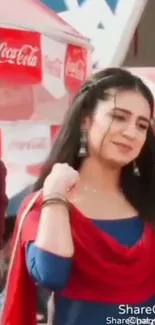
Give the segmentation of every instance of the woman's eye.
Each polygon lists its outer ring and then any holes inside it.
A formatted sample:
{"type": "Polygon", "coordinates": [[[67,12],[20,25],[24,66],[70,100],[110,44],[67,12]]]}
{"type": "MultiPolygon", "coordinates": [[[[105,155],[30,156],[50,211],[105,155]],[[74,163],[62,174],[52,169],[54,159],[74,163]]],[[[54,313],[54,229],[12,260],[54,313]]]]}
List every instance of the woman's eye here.
{"type": "Polygon", "coordinates": [[[147,130],[148,129],[148,125],[140,124],[139,123],[139,128],[142,130],[147,130]]]}
{"type": "Polygon", "coordinates": [[[115,120],[121,121],[125,121],[126,120],[124,116],[120,115],[115,115],[113,116],[115,120]]]}

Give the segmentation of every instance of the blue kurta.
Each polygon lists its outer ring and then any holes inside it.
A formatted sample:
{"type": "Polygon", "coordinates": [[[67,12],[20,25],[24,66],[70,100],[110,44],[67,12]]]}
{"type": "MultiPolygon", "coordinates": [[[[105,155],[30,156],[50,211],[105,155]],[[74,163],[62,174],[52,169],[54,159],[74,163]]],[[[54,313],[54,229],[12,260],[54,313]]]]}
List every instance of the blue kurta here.
{"type": "MultiPolygon", "coordinates": [[[[78,301],[74,301],[64,298],[57,298],[56,302],[55,319],[56,325],[94,325],[117,324],[150,324],[151,320],[155,318],[155,307],[153,308],[155,304],[155,297],[150,297],[150,301],[144,301],[143,304],[134,307],[139,307],[139,309],[133,309],[131,305],[122,305],[122,306],[88,302],[78,301]],[[146,309],[141,307],[151,307],[146,309]]],[[[37,283],[44,287],[50,288],[51,290],[58,291],[64,289],[68,283],[72,269],[72,259],[60,257],[37,248],[34,243],[30,243],[27,250],[27,264],[30,274],[37,283]]],[[[127,247],[132,247],[141,238],[144,227],[144,222],[138,217],[133,218],[116,220],[94,220],[95,225],[102,230],[115,238],[118,242],[127,247]]]]}

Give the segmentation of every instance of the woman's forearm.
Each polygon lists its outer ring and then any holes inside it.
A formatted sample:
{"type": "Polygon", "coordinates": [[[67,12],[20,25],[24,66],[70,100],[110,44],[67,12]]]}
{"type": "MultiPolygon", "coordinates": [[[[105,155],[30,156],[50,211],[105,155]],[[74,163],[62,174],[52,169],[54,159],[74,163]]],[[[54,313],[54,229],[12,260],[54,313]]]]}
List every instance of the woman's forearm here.
{"type": "Polygon", "coordinates": [[[52,204],[43,208],[41,216],[39,228],[38,233],[35,244],[42,249],[60,256],[65,257],[72,257],[74,253],[74,248],[71,231],[69,214],[66,207],[62,205],[58,204],[52,204]]]}

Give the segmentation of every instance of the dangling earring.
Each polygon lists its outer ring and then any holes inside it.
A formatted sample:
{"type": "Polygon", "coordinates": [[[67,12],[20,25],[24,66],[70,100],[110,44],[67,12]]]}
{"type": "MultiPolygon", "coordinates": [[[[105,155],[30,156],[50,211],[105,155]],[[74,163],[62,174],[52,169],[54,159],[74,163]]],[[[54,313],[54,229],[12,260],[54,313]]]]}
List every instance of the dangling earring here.
{"type": "Polygon", "coordinates": [[[88,152],[87,143],[87,131],[85,130],[81,130],[80,143],[80,149],[79,147],[78,157],[79,157],[83,158],[87,156],[88,152]]]}
{"type": "Polygon", "coordinates": [[[136,161],[134,161],[133,164],[133,172],[135,176],[140,177],[140,172],[139,168],[136,163],[136,161]]]}

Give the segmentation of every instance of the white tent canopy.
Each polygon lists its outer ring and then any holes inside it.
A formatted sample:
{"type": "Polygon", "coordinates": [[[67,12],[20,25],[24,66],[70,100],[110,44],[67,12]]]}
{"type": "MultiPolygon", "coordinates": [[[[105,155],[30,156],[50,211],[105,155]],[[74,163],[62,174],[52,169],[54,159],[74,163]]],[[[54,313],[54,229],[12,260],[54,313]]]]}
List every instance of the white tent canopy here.
{"type": "Polygon", "coordinates": [[[6,27],[16,29],[25,29],[39,32],[59,41],[65,41],[74,44],[88,47],[88,40],[84,37],[72,27],[59,17],[53,12],[49,10],[38,0],[10,0],[6,0],[4,1],[0,1],[0,27],[6,27]],[[7,9],[10,8],[10,10],[7,9]]]}

